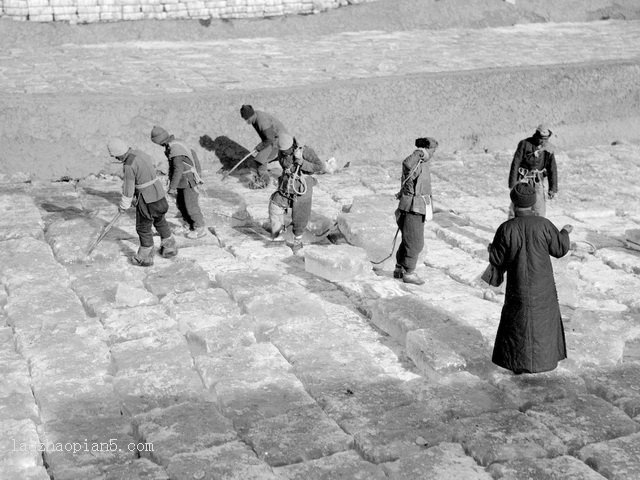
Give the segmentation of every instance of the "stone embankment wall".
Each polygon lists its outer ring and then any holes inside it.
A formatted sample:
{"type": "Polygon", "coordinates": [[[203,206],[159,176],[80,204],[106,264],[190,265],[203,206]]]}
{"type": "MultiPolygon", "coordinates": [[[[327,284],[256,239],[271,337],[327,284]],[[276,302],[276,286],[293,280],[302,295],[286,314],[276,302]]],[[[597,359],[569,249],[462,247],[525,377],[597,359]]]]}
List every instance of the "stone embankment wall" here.
{"type": "Polygon", "coordinates": [[[0,0],[0,16],[5,16],[16,20],[41,22],[64,21],[75,23],[90,23],[129,20],[158,19],[252,18],[277,16],[291,14],[311,14],[350,4],[363,3],[375,0],[0,0]]]}

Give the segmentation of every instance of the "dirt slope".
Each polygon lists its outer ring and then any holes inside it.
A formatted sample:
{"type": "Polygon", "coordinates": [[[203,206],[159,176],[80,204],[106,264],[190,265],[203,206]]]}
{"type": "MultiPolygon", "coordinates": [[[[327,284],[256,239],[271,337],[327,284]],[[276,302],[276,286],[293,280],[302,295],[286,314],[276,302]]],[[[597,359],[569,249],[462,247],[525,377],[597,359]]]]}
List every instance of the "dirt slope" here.
{"type": "MultiPolygon", "coordinates": [[[[509,149],[542,118],[559,127],[557,138],[562,147],[602,144],[620,140],[636,141],[640,131],[640,87],[637,83],[638,62],[623,64],[521,69],[503,71],[383,78],[278,90],[236,91],[225,94],[204,92],[188,96],[171,94],[161,98],[114,97],[98,92],[94,95],[0,95],[0,173],[24,172],[38,178],[82,177],[109,167],[105,153],[105,139],[116,134],[144,146],[152,121],[176,125],[183,129],[185,139],[196,146],[203,136],[226,135],[247,146],[254,141],[250,131],[237,119],[237,106],[249,101],[282,117],[321,154],[349,159],[390,158],[419,132],[427,131],[439,137],[445,151],[472,149],[509,149]],[[550,92],[547,85],[557,86],[550,92]]],[[[242,21],[148,21],[90,25],[46,24],[0,20],[0,36],[6,49],[37,49],[41,45],[162,39],[167,40],[289,35],[315,35],[334,32],[378,29],[397,30],[461,27],[490,27],[525,22],[598,20],[604,18],[640,19],[640,3],[635,0],[606,1],[602,0],[516,1],[516,6],[501,0],[381,0],[374,3],[350,6],[318,15],[242,21]]]]}

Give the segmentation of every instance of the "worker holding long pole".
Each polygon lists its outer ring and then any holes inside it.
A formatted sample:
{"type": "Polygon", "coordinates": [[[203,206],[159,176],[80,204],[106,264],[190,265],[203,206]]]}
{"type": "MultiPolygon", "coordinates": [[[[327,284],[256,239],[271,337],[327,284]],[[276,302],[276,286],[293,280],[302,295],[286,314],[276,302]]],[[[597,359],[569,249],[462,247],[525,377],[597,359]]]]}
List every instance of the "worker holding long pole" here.
{"type": "Polygon", "coordinates": [[[278,137],[283,134],[288,133],[282,122],[269,113],[259,110],[254,110],[251,105],[242,105],[240,112],[242,118],[249,124],[253,126],[261,141],[254,149],[256,151],[255,160],[257,168],[254,173],[254,177],[249,183],[249,187],[253,189],[260,189],[268,187],[271,183],[268,171],[268,164],[278,158],[278,137]]]}
{"type": "Polygon", "coordinates": [[[432,219],[433,211],[431,199],[431,180],[429,164],[438,145],[437,141],[430,137],[423,137],[415,140],[416,150],[403,161],[402,168],[401,188],[396,197],[399,201],[396,216],[397,225],[402,236],[402,240],[396,255],[396,264],[393,276],[409,284],[421,285],[426,282],[419,277],[415,271],[419,256],[424,247],[424,233],[425,221],[432,219]]]}
{"type": "Polygon", "coordinates": [[[120,212],[126,212],[135,202],[136,212],[136,229],[140,242],[140,247],[132,259],[133,264],[146,267],[153,265],[154,247],[152,225],[156,228],[161,238],[160,254],[165,258],[174,257],[177,253],[178,249],[165,215],[168,210],[168,204],[165,192],[160,179],[156,175],[152,159],[142,151],[130,148],[123,140],[115,138],[108,143],[109,154],[123,164],[124,178],[121,200],[118,207],[120,212]]]}

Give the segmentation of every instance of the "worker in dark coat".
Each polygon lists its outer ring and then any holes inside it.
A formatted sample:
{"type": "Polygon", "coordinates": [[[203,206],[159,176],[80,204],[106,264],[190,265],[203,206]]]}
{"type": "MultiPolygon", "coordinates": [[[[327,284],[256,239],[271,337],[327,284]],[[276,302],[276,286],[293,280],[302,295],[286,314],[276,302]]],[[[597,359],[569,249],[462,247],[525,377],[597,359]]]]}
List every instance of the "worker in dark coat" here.
{"type": "Polygon", "coordinates": [[[293,254],[300,257],[303,246],[302,237],[310,219],[312,204],[313,186],[317,183],[312,174],[322,173],[324,169],[324,164],[318,157],[313,150],[304,146],[299,146],[294,138],[284,131],[278,138],[279,154],[277,158],[282,168],[282,173],[278,180],[278,188],[271,196],[269,206],[270,231],[273,239],[277,240],[284,229],[284,215],[290,208],[291,212],[294,239],[292,247],[293,254]]]}
{"type": "Polygon", "coordinates": [[[276,118],[270,114],[259,110],[254,110],[251,105],[242,105],[240,112],[241,116],[247,123],[252,125],[259,136],[261,141],[254,149],[256,151],[255,160],[258,168],[254,174],[254,179],[249,183],[250,188],[258,189],[265,188],[270,185],[270,178],[268,174],[268,164],[277,159],[279,151],[277,142],[280,135],[288,132],[283,124],[276,118]]]}
{"type": "Polygon", "coordinates": [[[160,180],[156,175],[156,170],[152,160],[148,155],[139,150],[130,148],[124,141],[116,138],[110,141],[107,146],[110,155],[123,163],[123,170],[124,176],[122,194],[118,210],[123,213],[135,203],[136,209],[136,231],[139,236],[140,246],[132,261],[135,265],[147,267],[153,265],[154,244],[152,230],[152,224],[156,229],[161,238],[160,254],[166,258],[175,256],[178,250],[175,241],[165,217],[168,207],[164,189],[160,180]]]}
{"type": "Polygon", "coordinates": [[[169,166],[169,183],[168,194],[175,198],[177,207],[185,223],[189,229],[185,236],[191,239],[201,238],[207,234],[203,215],[199,203],[199,191],[198,186],[202,184],[200,162],[194,150],[190,148],[182,141],[170,134],[162,127],[154,126],[150,134],[152,142],[164,147],[165,153],[169,166]]]}
{"type": "MultiPolygon", "coordinates": [[[[553,132],[541,123],[532,136],[520,141],[515,152],[511,165],[508,185],[511,190],[519,182],[525,182],[533,185],[536,189],[537,196],[536,203],[533,208],[535,213],[540,216],[546,216],[546,198],[553,199],[558,190],[557,169],[554,148],[548,141],[553,132]],[[548,182],[548,194],[545,194],[544,180],[546,177],[548,182]]],[[[514,217],[513,203],[510,205],[509,219],[514,217]]]]}
{"type": "Polygon", "coordinates": [[[398,207],[396,211],[396,222],[403,238],[396,254],[396,265],[394,271],[394,278],[402,279],[404,283],[421,285],[426,282],[415,273],[419,255],[424,247],[424,223],[428,212],[430,219],[432,214],[431,191],[431,181],[429,163],[438,145],[436,140],[429,137],[415,139],[416,150],[403,161],[402,167],[401,188],[396,197],[399,201],[398,207]]]}
{"type": "Polygon", "coordinates": [[[533,210],[536,200],[536,191],[534,186],[524,183],[517,183],[509,195],[515,207],[515,217],[500,225],[489,248],[489,262],[507,275],[505,300],[495,342],[492,359],[493,363],[517,374],[549,371],[556,368],[558,361],[566,358],[566,348],[564,332],[550,256],[560,258],[568,252],[570,247],[569,233],[573,230],[571,225],[566,225],[560,231],[546,218],[536,215],[533,210]]]}

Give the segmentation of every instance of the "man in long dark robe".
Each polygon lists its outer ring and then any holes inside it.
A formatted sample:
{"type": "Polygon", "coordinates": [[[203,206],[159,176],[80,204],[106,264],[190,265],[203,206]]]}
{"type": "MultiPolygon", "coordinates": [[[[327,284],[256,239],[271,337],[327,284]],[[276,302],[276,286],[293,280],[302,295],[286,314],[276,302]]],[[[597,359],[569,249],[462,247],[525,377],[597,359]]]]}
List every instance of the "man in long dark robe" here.
{"type": "Polygon", "coordinates": [[[536,190],[534,186],[519,182],[511,191],[510,197],[515,207],[515,217],[500,225],[489,248],[489,262],[507,274],[506,294],[493,351],[492,362],[499,366],[511,370],[517,374],[549,371],[556,368],[558,361],[566,358],[566,346],[564,332],[550,256],[560,258],[568,252],[570,247],[569,233],[573,230],[571,225],[566,225],[560,231],[546,218],[536,215],[532,208],[536,202],[536,190]]]}

